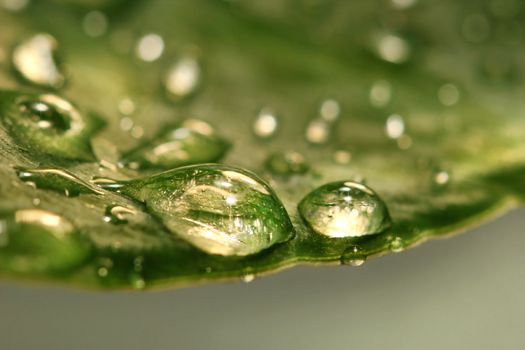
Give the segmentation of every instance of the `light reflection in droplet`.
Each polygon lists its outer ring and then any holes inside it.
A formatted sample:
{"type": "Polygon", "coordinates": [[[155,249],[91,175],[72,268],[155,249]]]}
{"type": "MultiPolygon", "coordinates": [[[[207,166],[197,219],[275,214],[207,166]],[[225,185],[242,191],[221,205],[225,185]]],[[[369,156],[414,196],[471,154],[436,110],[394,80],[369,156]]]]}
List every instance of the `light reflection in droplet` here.
{"type": "Polygon", "coordinates": [[[171,97],[177,100],[185,97],[193,93],[197,88],[200,82],[201,76],[201,69],[198,61],[194,57],[189,56],[178,59],[169,69],[164,80],[164,86],[171,97]]]}

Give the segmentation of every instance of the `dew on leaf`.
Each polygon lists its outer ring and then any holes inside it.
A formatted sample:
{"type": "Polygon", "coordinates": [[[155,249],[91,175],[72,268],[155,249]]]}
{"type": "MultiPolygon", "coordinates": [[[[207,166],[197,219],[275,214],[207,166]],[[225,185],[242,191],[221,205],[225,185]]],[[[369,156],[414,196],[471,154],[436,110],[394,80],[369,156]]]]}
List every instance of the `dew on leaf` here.
{"type": "Polygon", "coordinates": [[[335,182],[326,184],[309,193],[299,204],[299,212],[306,222],[316,233],[330,237],[358,237],[380,233],[390,226],[391,220],[385,203],[373,190],[363,184],[351,181],[335,182]]]}
{"type": "Polygon", "coordinates": [[[160,35],[153,33],[142,36],[138,41],[135,48],[135,52],[138,58],[143,61],[147,62],[151,62],[155,61],[160,58],[164,50],[164,46],[165,46],[163,38],[160,35]]]}
{"type": "Polygon", "coordinates": [[[314,119],[309,123],[307,127],[305,136],[306,136],[307,141],[313,144],[323,144],[327,142],[330,136],[331,131],[330,128],[330,124],[325,121],[326,120],[320,119],[314,119]]]}
{"type": "Polygon", "coordinates": [[[66,79],[62,67],[57,58],[58,43],[50,34],[40,33],[22,42],[14,48],[12,55],[12,63],[15,70],[22,79],[32,84],[42,87],[57,89],[63,86],[66,79]]]}
{"type": "Polygon", "coordinates": [[[19,167],[15,169],[19,179],[27,183],[33,184],[36,188],[50,190],[63,194],[69,197],[73,197],[82,194],[101,194],[100,189],[96,188],[85,182],[73,174],[66,170],[58,168],[25,168],[19,167]]]}
{"type": "Polygon", "coordinates": [[[165,75],[163,82],[165,89],[172,100],[177,101],[181,100],[193,94],[198,88],[201,82],[201,70],[200,65],[197,59],[191,56],[184,56],[177,59],[169,68],[165,75]]]}
{"type": "Polygon", "coordinates": [[[122,163],[134,168],[156,168],[167,169],[187,165],[212,162],[217,161],[224,156],[230,145],[228,141],[218,134],[214,127],[203,121],[195,119],[188,119],[172,128],[165,128],[153,141],[145,142],[123,156],[122,163]]]}
{"type": "Polygon", "coordinates": [[[0,242],[0,270],[6,272],[35,274],[42,273],[66,271],[77,266],[86,258],[89,252],[89,245],[80,237],[72,223],[67,219],[53,212],[37,209],[20,209],[14,212],[0,215],[0,242]]]}
{"type": "Polygon", "coordinates": [[[259,113],[253,124],[253,131],[255,135],[262,139],[269,138],[275,135],[278,128],[278,118],[276,113],[271,109],[265,106],[259,113]]]}
{"type": "Polygon", "coordinates": [[[289,218],[282,204],[270,187],[255,175],[242,169],[216,164],[205,164],[175,169],[146,178],[122,182],[99,184],[104,188],[119,192],[145,204],[148,211],[160,220],[169,231],[207,253],[228,256],[236,255],[241,256],[255,254],[276,244],[289,240],[293,234],[293,228],[289,218]]]}
{"type": "Polygon", "coordinates": [[[302,174],[306,173],[310,169],[309,165],[302,154],[294,151],[287,151],[285,152],[279,152],[270,154],[266,160],[265,163],[266,168],[272,173],[276,175],[281,175],[283,176],[297,174],[302,174]]]}
{"type": "Polygon", "coordinates": [[[403,119],[400,115],[396,114],[392,114],[394,115],[389,116],[386,122],[385,129],[385,131],[388,137],[392,139],[397,139],[401,137],[404,133],[405,131],[405,124],[403,119]]]}
{"type": "Polygon", "coordinates": [[[403,38],[397,35],[393,34],[381,34],[376,39],[376,50],[379,57],[384,60],[392,63],[399,64],[403,63],[407,61],[410,55],[411,48],[407,41],[403,38]]]}

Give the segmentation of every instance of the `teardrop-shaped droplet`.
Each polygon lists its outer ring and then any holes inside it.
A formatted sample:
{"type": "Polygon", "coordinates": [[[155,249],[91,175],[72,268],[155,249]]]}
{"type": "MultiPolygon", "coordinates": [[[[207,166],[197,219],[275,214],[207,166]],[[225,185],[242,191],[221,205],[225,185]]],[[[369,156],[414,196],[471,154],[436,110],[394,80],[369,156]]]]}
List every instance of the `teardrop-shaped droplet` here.
{"type": "Polygon", "coordinates": [[[63,169],[57,168],[17,168],[16,171],[18,176],[22,181],[33,184],[36,188],[52,190],[63,194],[70,197],[78,196],[80,194],[100,194],[103,192],[98,189],[85,182],[73,174],[63,169]]]}
{"type": "Polygon", "coordinates": [[[266,160],[265,165],[268,170],[274,174],[283,176],[297,174],[304,174],[309,170],[309,166],[305,159],[303,155],[297,152],[293,151],[289,151],[285,152],[281,152],[270,154],[266,160]]]}
{"type": "Polygon", "coordinates": [[[356,182],[347,181],[329,183],[314,190],[303,199],[299,205],[300,213],[308,225],[317,233],[331,237],[358,237],[380,233],[390,226],[391,222],[386,205],[376,193],[368,187],[356,182]]]}
{"type": "Polygon", "coordinates": [[[33,274],[64,271],[74,267],[81,263],[88,256],[89,246],[77,233],[72,223],[65,218],[55,213],[38,209],[21,209],[13,213],[1,215],[0,220],[0,229],[3,242],[0,246],[0,270],[8,273],[33,274]]]}
{"type": "Polygon", "coordinates": [[[167,169],[187,165],[213,162],[217,161],[225,154],[229,147],[229,143],[215,131],[215,128],[203,121],[195,119],[188,119],[179,125],[162,132],[150,142],[141,145],[124,156],[122,163],[127,164],[133,168],[154,168],[167,169]]]}
{"type": "Polygon", "coordinates": [[[189,56],[183,56],[175,61],[168,70],[163,81],[164,86],[170,98],[176,101],[181,100],[193,94],[199,87],[201,80],[201,69],[198,61],[195,57],[189,56]]]}
{"type": "Polygon", "coordinates": [[[89,161],[95,159],[91,147],[90,138],[103,124],[100,119],[91,115],[83,115],[69,102],[53,94],[36,95],[7,91],[0,91],[0,117],[19,146],[23,146],[30,155],[37,154],[59,159],[65,159],[89,161]]]}
{"type": "Polygon", "coordinates": [[[216,164],[205,164],[175,169],[146,178],[124,182],[100,184],[102,187],[122,193],[144,203],[148,211],[159,219],[174,234],[207,253],[229,256],[234,255],[242,256],[256,253],[275,244],[289,240],[293,234],[293,228],[289,218],[282,204],[270,187],[255,175],[242,169],[216,164]]]}
{"type": "Polygon", "coordinates": [[[62,68],[57,59],[57,55],[58,43],[50,34],[40,33],[24,41],[15,47],[12,56],[12,64],[18,75],[26,81],[38,86],[56,89],[62,87],[65,81],[65,75],[62,70],[62,68]]]}

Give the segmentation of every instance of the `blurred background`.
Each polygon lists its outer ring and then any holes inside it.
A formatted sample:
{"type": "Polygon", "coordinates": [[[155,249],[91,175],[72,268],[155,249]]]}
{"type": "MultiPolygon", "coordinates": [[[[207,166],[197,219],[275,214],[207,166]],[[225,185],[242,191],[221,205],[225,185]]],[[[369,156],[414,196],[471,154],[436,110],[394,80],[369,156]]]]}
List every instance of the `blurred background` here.
{"type": "Polygon", "coordinates": [[[525,223],[525,210],[517,210],[476,230],[447,240],[430,241],[415,249],[369,261],[360,267],[296,268],[246,284],[223,284],[164,292],[140,293],[96,293],[55,287],[35,286],[3,282],[0,286],[0,340],[2,349],[16,350],[41,349],[65,350],[118,349],[340,349],[348,348],[369,349],[509,349],[522,350],[525,346],[523,319],[525,308],[523,297],[525,290],[524,256],[525,236],[521,228],[525,223]]]}

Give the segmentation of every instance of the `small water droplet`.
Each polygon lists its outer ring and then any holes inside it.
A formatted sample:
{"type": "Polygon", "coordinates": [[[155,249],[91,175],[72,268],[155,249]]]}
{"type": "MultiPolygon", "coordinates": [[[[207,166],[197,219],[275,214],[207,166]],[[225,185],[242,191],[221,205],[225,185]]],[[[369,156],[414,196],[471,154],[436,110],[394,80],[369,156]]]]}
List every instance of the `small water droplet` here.
{"type": "Polygon", "coordinates": [[[289,151],[285,152],[281,152],[270,154],[266,160],[265,165],[268,170],[274,174],[283,176],[295,174],[304,174],[309,170],[309,166],[306,161],[303,155],[297,152],[293,151],[289,151]]]}
{"type": "Polygon", "coordinates": [[[255,135],[261,138],[269,138],[274,136],[278,128],[278,118],[276,113],[271,109],[265,106],[259,113],[253,125],[253,131],[255,135]]]}
{"type": "Polygon", "coordinates": [[[321,119],[313,119],[308,125],[306,131],[306,138],[308,142],[315,144],[322,144],[326,143],[330,136],[330,125],[325,120],[321,119]]]}
{"type": "Polygon", "coordinates": [[[0,5],[7,10],[13,12],[18,12],[22,11],[27,7],[30,2],[30,0],[2,0],[1,2],[0,0],[0,5]]]}
{"type": "Polygon", "coordinates": [[[176,101],[181,100],[193,94],[199,86],[201,81],[201,70],[200,65],[197,59],[191,56],[183,56],[175,61],[168,70],[163,81],[164,86],[170,98],[176,101]]]}
{"type": "Polygon", "coordinates": [[[68,270],[78,265],[88,256],[89,246],[77,233],[72,223],[67,219],[53,212],[37,209],[21,209],[11,213],[4,213],[0,219],[0,265],[2,271],[9,272],[34,274],[68,270]]]}
{"type": "Polygon", "coordinates": [[[123,158],[122,164],[132,164],[136,167],[141,168],[163,168],[167,169],[185,165],[213,162],[219,160],[226,152],[229,148],[229,143],[217,133],[214,127],[203,121],[195,119],[189,119],[172,128],[164,128],[158,136],[153,141],[147,142],[128,152],[123,158]]]}
{"type": "Polygon", "coordinates": [[[135,112],[136,108],[135,104],[133,100],[129,98],[124,98],[119,102],[118,106],[118,110],[122,115],[126,115],[127,116],[132,114],[135,112]]]}
{"type": "Polygon", "coordinates": [[[405,134],[403,134],[396,140],[397,142],[398,147],[402,150],[406,150],[410,148],[412,146],[413,142],[412,138],[409,136],[405,134]]]}
{"type": "Polygon", "coordinates": [[[400,237],[396,237],[392,239],[389,245],[389,248],[392,252],[396,253],[400,252],[404,250],[404,245],[403,241],[400,237]]]}
{"type": "Polygon", "coordinates": [[[255,279],[255,275],[253,274],[247,274],[242,277],[242,281],[245,283],[249,283],[253,281],[255,279]]]}
{"type": "Polygon", "coordinates": [[[175,235],[187,241],[196,247],[208,253],[228,256],[235,255],[241,256],[253,254],[290,239],[293,234],[293,227],[282,204],[269,186],[256,176],[244,170],[223,165],[207,164],[175,169],[146,178],[124,182],[102,185],[105,189],[116,191],[144,203],[148,211],[162,221],[166,228],[175,235]]]}
{"type": "Polygon", "coordinates": [[[99,37],[105,34],[107,30],[108,26],[108,21],[106,16],[103,12],[97,11],[91,11],[86,14],[84,18],[82,23],[83,29],[86,34],[91,37],[99,37]]]}
{"type": "Polygon", "coordinates": [[[349,164],[351,160],[351,154],[349,151],[343,150],[338,150],[333,153],[333,159],[335,163],[343,165],[349,164]]]}
{"type": "Polygon", "coordinates": [[[299,212],[308,225],[317,233],[330,237],[358,237],[380,233],[390,226],[391,222],[386,205],[376,193],[368,187],[362,184],[350,181],[329,183],[318,188],[308,194],[299,204],[299,212]]]}
{"type": "Polygon", "coordinates": [[[333,122],[339,118],[340,114],[340,106],[338,102],[336,100],[332,99],[328,99],[324,101],[323,101],[320,108],[320,117],[327,122],[333,122]]]}
{"type": "Polygon", "coordinates": [[[374,83],[371,88],[369,96],[370,102],[374,107],[381,108],[386,106],[390,102],[392,93],[391,84],[387,81],[383,80],[379,80],[374,83]]]}
{"type": "Polygon", "coordinates": [[[96,264],[96,271],[97,275],[101,278],[105,278],[109,276],[109,271],[113,268],[114,264],[112,259],[107,257],[101,257],[97,259],[96,264]]]}
{"type": "Polygon", "coordinates": [[[452,106],[458,103],[460,96],[460,94],[458,88],[453,84],[448,83],[441,86],[438,91],[438,98],[441,104],[445,106],[452,106]]]}
{"type": "Polygon", "coordinates": [[[50,88],[59,88],[63,86],[66,78],[62,68],[57,59],[58,43],[50,34],[40,33],[22,42],[14,48],[12,56],[12,63],[14,68],[21,78],[28,82],[38,86],[50,88]]]}
{"type": "Polygon", "coordinates": [[[385,130],[388,137],[393,139],[397,139],[401,137],[404,133],[405,131],[405,124],[403,119],[400,115],[396,114],[392,114],[394,115],[389,116],[386,122],[386,125],[385,130]]]}
{"type": "Polygon", "coordinates": [[[73,174],[63,169],[57,168],[24,168],[18,167],[16,170],[17,176],[23,181],[31,184],[37,188],[51,190],[65,195],[69,197],[73,197],[82,194],[100,194],[103,192],[98,189],[85,182],[73,174]]]}
{"type": "Polygon", "coordinates": [[[407,41],[403,38],[397,35],[393,34],[381,34],[376,39],[376,45],[377,55],[384,60],[392,63],[399,64],[406,62],[409,58],[411,49],[407,41]]]}
{"type": "Polygon", "coordinates": [[[433,180],[435,184],[441,187],[442,186],[444,186],[448,184],[450,180],[450,174],[446,171],[442,170],[438,170],[434,173],[433,178],[433,180]]]}
{"type": "Polygon", "coordinates": [[[164,40],[160,35],[153,33],[142,36],[138,41],[136,45],[135,51],[138,58],[146,62],[151,62],[155,61],[160,58],[164,50],[164,40]]]}
{"type": "Polygon", "coordinates": [[[363,265],[365,263],[366,259],[366,255],[362,254],[361,249],[357,246],[351,246],[344,251],[341,257],[341,263],[344,265],[349,265],[354,267],[358,267],[363,265]]]}
{"type": "Polygon", "coordinates": [[[106,208],[104,217],[104,221],[114,224],[124,224],[128,222],[129,218],[135,216],[137,212],[133,209],[119,205],[111,205],[106,208]]]}

